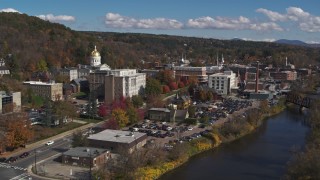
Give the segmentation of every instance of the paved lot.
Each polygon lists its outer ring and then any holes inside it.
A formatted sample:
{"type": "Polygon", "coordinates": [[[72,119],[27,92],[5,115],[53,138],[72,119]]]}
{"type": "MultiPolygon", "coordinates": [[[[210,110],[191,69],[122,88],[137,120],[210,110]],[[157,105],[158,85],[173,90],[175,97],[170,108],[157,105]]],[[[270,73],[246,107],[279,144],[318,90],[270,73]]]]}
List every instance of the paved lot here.
{"type": "Polygon", "coordinates": [[[57,161],[58,159],[56,158],[54,159],[50,159],[37,165],[37,174],[41,176],[49,177],[57,179],[89,179],[89,168],[86,168],[74,166],[65,165],[57,161]]]}
{"type": "MultiPolygon", "coordinates": [[[[213,125],[214,126],[219,126],[226,122],[227,121],[231,121],[233,117],[235,117],[242,116],[244,112],[245,112],[250,109],[259,107],[259,101],[253,101],[252,104],[252,106],[247,107],[234,112],[230,115],[226,116],[228,117],[222,118],[222,117],[217,120],[213,122],[212,126],[207,126],[208,127],[203,128],[199,128],[198,125],[194,125],[192,126],[193,128],[191,131],[187,130],[181,133],[178,133],[174,131],[174,136],[170,137],[161,138],[161,137],[148,136],[147,140],[154,140],[154,144],[156,144],[160,146],[163,146],[170,141],[172,141],[180,138],[186,136],[191,136],[192,134],[199,133],[206,130],[211,129],[213,125]]],[[[177,123],[166,123],[166,125],[167,125],[174,128],[175,127],[179,126],[178,125],[177,123]]],[[[155,123],[151,121],[143,124],[150,125],[151,123],[155,123]]],[[[158,122],[156,122],[156,123],[158,126],[162,126],[162,124],[158,122]]],[[[180,127],[186,127],[186,125],[185,124],[181,124],[180,127]]],[[[161,130],[161,133],[163,134],[167,131],[161,130]]],[[[156,130],[154,131],[158,131],[160,130],[156,130]]],[[[147,128],[142,128],[145,129],[147,128]]]]}

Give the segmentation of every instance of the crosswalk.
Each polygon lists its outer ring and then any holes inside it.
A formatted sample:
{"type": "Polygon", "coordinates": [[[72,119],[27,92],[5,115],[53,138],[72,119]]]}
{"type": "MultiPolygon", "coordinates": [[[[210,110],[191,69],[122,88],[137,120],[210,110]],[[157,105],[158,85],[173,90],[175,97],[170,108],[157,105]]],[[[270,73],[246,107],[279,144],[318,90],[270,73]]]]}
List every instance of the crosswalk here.
{"type": "Polygon", "coordinates": [[[18,170],[25,171],[28,169],[26,168],[24,168],[16,166],[11,165],[7,163],[0,163],[0,168],[8,168],[6,169],[11,168],[18,170]]]}
{"type": "Polygon", "coordinates": [[[26,173],[24,173],[20,175],[10,179],[11,180],[30,180],[33,178],[29,177],[31,176],[26,173]]]}

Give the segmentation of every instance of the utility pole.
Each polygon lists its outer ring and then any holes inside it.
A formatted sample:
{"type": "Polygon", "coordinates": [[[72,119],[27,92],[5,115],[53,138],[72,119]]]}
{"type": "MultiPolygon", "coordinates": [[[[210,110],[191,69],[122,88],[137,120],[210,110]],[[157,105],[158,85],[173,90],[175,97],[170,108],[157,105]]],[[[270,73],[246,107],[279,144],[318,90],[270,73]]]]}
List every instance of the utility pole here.
{"type": "Polygon", "coordinates": [[[37,163],[37,154],[35,153],[37,153],[36,149],[34,149],[35,155],[35,174],[37,174],[37,165],[36,167],[37,163]]]}
{"type": "Polygon", "coordinates": [[[91,174],[92,176],[92,161],[91,152],[89,148],[89,161],[90,159],[89,168],[89,180],[93,179],[92,178],[91,174]]]}

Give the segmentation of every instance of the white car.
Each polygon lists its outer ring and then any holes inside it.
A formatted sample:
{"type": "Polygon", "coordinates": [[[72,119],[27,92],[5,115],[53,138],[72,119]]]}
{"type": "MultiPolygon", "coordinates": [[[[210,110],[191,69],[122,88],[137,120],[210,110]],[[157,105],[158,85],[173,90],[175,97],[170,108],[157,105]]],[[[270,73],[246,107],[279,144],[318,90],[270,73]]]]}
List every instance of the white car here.
{"type": "Polygon", "coordinates": [[[188,127],[188,131],[192,131],[194,129],[192,127],[188,127]]]}
{"type": "Polygon", "coordinates": [[[49,141],[45,144],[48,146],[54,144],[54,141],[49,141]]]}

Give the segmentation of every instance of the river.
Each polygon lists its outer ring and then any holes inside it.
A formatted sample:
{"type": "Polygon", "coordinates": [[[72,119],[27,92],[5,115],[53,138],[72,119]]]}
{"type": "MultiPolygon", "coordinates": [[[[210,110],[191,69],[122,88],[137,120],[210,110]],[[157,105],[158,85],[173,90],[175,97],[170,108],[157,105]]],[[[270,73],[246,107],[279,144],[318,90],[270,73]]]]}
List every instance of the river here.
{"type": "Polygon", "coordinates": [[[252,179],[281,179],[286,171],[286,165],[287,163],[293,155],[293,151],[301,150],[305,143],[305,138],[309,128],[303,123],[305,116],[288,110],[286,110],[267,120],[254,132],[238,140],[228,144],[223,145],[215,149],[202,153],[191,158],[188,162],[176,169],[162,176],[159,180],[189,180],[202,179],[200,180],[225,179],[229,180],[236,179],[243,179],[247,180],[252,179]]]}

